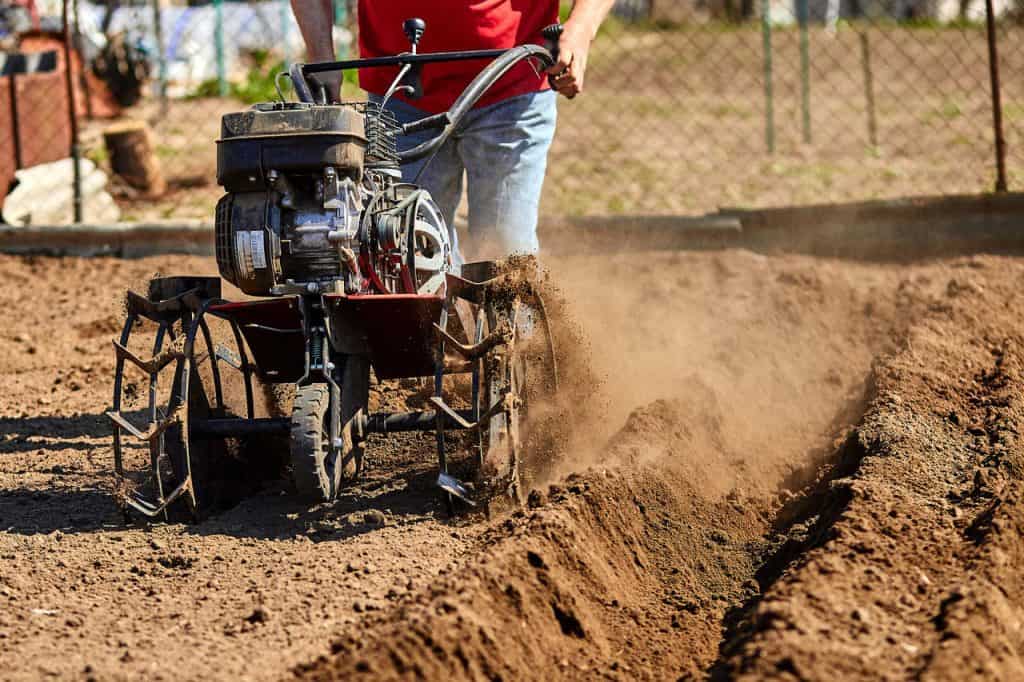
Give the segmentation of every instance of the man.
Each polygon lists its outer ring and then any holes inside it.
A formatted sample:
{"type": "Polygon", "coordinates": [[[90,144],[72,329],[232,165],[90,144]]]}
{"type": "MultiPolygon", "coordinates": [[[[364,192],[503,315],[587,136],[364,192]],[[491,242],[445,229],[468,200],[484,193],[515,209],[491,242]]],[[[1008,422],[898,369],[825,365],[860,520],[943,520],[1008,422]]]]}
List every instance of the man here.
{"type": "MultiPolygon", "coordinates": [[[[470,250],[475,258],[493,258],[515,253],[536,253],[539,248],[536,232],[540,195],[556,119],[555,93],[549,88],[547,74],[537,74],[529,63],[521,62],[486,93],[426,168],[418,182],[430,192],[450,223],[461,198],[465,171],[469,212],[470,250]]],[[[507,48],[526,43],[542,43],[541,29],[558,21],[559,0],[359,0],[359,42],[362,57],[391,55],[410,50],[401,25],[406,18],[424,18],[427,27],[418,48],[420,52],[507,48]]],[[[583,91],[589,47],[614,0],[576,0],[559,42],[559,61],[549,70],[555,91],[571,98],[583,91]]],[[[396,93],[386,106],[404,123],[446,110],[486,64],[483,60],[424,65],[422,75],[423,97],[412,101],[396,93]]],[[[290,0],[312,61],[333,61],[331,0],[290,0]]],[[[362,69],[359,83],[378,103],[396,75],[395,68],[362,69]]],[[[400,138],[400,149],[410,148],[437,134],[437,129],[400,138]]],[[[415,178],[425,160],[403,166],[403,176],[408,182],[415,178]]],[[[330,92],[338,92],[339,75],[324,80],[330,92]]]]}

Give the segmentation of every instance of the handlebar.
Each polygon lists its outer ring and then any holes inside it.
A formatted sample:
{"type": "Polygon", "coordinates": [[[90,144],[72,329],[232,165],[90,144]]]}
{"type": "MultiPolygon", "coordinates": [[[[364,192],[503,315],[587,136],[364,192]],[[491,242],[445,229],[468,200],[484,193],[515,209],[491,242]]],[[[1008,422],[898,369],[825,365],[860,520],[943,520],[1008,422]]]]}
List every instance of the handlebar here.
{"type": "Polygon", "coordinates": [[[429,140],[399,154],[399,162],[405,163],[426,157],[444,144],[464,117],[488,89],[492,86],[517,63],[528,58],[537,58],[545,69],[555,64],[555,59],[547,48],[536,45],[523,45],[504,51],[479,73],[456,100],[448,111],[437,115],[427,117],[403,126],[403,132],[407,134],[419,130],[445,125],[440,134],[429,140]]]}
{"type": "Polygon", "coordinates": [[[487,90],[520,61],[534,57],[545,71],[556,63],[558,55],[558,39],[563,31],[560,23],[543,28],[544,45],[527,44],[507,49],[422,53],[415,53],[417,40],[413,41],[413,51],[397,55],[353,60],[291,65],[289,72],[296,94],[301,102],[315,103],[314,87],[320,87],[309,79],[312,74],[367,68],[393,67],[417,69],[423,64],[488,59],[492,60],[473,80],[455,101],[448,111],[426,117],[402,126],[402,133],[407,134],[433,128],[444,128],[437,136],[413,148],[399,154],[399,162],[404,163],[421,159],[435,152],[449,138],[463,118],[487,90]]]}

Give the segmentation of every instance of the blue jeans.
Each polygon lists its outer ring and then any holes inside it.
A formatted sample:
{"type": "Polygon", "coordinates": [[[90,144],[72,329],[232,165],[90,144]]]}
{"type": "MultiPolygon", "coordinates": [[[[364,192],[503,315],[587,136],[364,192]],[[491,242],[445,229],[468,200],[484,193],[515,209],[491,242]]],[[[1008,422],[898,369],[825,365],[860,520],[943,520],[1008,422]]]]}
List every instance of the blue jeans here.
{"type": "MultiPolygon", "coordinates": [[[[486,107],[471,110],[454,133],[438,151],[419,179],[418,184],[428,190],[451,227],[462,193],[464,171],[466,176],[469,213],[469,256],[474,259],[503,257],[515,253],[536,253],[539,249],[537,234],[538,211],[548,152],[555,131],[556,115],[556,95],[552,90],[520,95],[486,107]]],[[[429,114],[402,101],[393,99],[386,104],[402,124],[416,120],[429,114]]],[[[399,137],[399,150],[409,149],[437,135],[437,129],[399,137]]],[[[411,183],[425,163],[426,159],[403,165],[403,179],[411,183]]],[[[380,96],[370,95],[372,101],[380,102],[380,96]]]]}

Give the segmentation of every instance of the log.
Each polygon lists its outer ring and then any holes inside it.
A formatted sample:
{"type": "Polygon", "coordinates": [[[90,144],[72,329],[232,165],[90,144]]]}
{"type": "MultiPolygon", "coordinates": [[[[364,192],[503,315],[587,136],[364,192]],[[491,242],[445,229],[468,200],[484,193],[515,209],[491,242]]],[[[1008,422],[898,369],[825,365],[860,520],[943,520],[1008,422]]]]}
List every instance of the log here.
{"type": "Polygon", "coordinates": [[[112,171],[130,185],[140,190],[150,197],[156,197],[165,193],[167,186],[155,150],[151,133],[146,123],[135,121],[112,125],[103,132],[105,145],[109,154],[112,171]]]}

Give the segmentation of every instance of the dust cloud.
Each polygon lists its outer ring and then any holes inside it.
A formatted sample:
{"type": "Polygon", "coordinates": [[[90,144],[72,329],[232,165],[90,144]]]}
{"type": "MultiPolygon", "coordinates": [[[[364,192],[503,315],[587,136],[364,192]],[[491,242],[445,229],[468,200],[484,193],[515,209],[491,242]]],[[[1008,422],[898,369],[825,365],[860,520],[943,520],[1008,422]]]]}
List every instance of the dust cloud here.
{"type": "Polygon", "coordinates": [[[672,465],[689,471],[710,497],[730,493],[740,480],[763,493],[793,478],[838,436],[839,428],[859,416],[872,359],[891,345],[893,325],[900,313],[898,306],[880,301],[882,291],[893,291],[905,273],[896,268],[862,267],[795,256],[770,258],[738,249],[717,254],[636,252],[597,259],[582,256],[547,260],[546,264],[580,336],[558,352],[593,371],[592,390],[579,385],[568,399],[577,418],[571,446],[559,474],[618,459],[640,464],[671,458],[672,465]]]}

